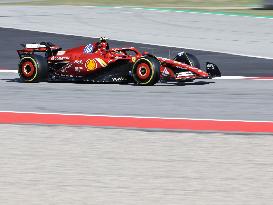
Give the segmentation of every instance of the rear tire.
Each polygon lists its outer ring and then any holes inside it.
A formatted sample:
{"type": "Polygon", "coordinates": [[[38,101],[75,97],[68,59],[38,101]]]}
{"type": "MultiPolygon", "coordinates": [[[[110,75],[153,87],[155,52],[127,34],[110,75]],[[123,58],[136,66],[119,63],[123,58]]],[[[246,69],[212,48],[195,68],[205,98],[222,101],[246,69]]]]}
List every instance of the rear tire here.
{"type": "Polygon", "coordinates": [[[24,56],[20,61],[19,64],[18,73],[22,82],[31,83],[39,82],[47,80],[48,76],[48,67],[47,60],[42,56],[33,54],[33,55],[24,56]]]}
{"type": "Polygon", "coordinates": [[[155,84],[159,81],[160,77],[160,63],[155,57],[149,56],[144,56],[137,60],[133,66],[132,71],[132,75],[134,80],[137,85],[146,86],[151,86],[155,84]]]}

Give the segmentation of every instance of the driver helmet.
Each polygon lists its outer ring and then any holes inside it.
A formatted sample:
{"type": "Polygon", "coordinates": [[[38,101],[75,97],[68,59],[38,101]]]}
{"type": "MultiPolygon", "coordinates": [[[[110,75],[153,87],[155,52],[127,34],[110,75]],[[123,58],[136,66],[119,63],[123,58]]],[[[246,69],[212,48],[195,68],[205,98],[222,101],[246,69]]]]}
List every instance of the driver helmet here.
{"type": "Polygon", "coordinates": [[[109,49],[109,45],[107,41],[107,38],[103,37],[102,38],[101,36],[99,45],[100,49],[104,49],[108,50],[109,49]]]}
{"type": "Polygon", "coordinates": [[[105,37],[100,37],[100,42],[107,42],[107,38],[105,37]]]}

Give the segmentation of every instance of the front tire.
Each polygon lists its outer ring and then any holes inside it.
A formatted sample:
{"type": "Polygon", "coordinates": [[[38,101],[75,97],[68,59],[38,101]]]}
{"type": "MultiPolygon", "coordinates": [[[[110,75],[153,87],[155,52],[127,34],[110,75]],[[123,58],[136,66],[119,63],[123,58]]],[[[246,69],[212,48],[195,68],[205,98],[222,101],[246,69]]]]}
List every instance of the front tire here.
{"type": "Polygon", "coordinates": [[[193,67],[200,69],[201,65],[200,67],[200,63],[196,56],[190,53],[182,52],[180,52],[174,59],[174,60],[179,62],[184,63],[193,67]]]}
{"type": "Polygon", "coordinates": [[[31,83],[40,82],[46,80],[48,76],[48,65],[46,60],[43,56],[37,55],[33,54],[35,55],[30,55],[22,57],[19,63],[18,73],[22,82],[31,83]]]}
{"type": "Polygon", "coordinates": [[[137,60],[133,66],[132,71],[132,75],[134,80],[137,85],[147,86],[151,86],[155,84],[159,81],[160,77],[160,63],[155,57],[149,56],[144,56],[137,60]]]}
{"type": "Polygon", "coordinates": [[[198,59],[195,55],[188,53],[187,52],[187,56],[190,62],[190,65],[196,68],[200,69],[201,65],[200,67],[200,63],[198,59]]]}

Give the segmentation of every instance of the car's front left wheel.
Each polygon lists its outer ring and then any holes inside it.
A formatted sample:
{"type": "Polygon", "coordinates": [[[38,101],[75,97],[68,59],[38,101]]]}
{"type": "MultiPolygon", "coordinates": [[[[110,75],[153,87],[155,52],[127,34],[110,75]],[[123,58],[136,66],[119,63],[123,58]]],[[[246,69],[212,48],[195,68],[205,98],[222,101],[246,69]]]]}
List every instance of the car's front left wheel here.
{"type": "Polygon", "coordinates": [[[159,81],[160,77],[160,63],[155,57],[149,56],[144,56],[137,60],[133,66],[132,71],[132,75],[135,82],[138,85],[146,86],[150,86],[155,84],[159,81]]]}

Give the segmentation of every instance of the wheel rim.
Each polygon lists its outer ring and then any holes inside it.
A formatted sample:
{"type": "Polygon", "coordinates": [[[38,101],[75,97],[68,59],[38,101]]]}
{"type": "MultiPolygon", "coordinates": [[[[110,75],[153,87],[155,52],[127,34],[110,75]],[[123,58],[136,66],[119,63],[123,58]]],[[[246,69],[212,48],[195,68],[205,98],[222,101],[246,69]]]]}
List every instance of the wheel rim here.
{"type": "Polygon", "coordinates": [[[32,76],[33,76],[33,75],[35,72],[35,67],[32,62],[27,61],[23,63],[21,67],[21,71],[22,75],[28,78],[32,76]]]}
{"type": "Polygon", "coordinates": [[[151,71],[149,65],[148,65],[145,63],[141,63],[137,66],[136,73],[139,79],[144,80],[148,79],[150,76],[151,71]]]}

